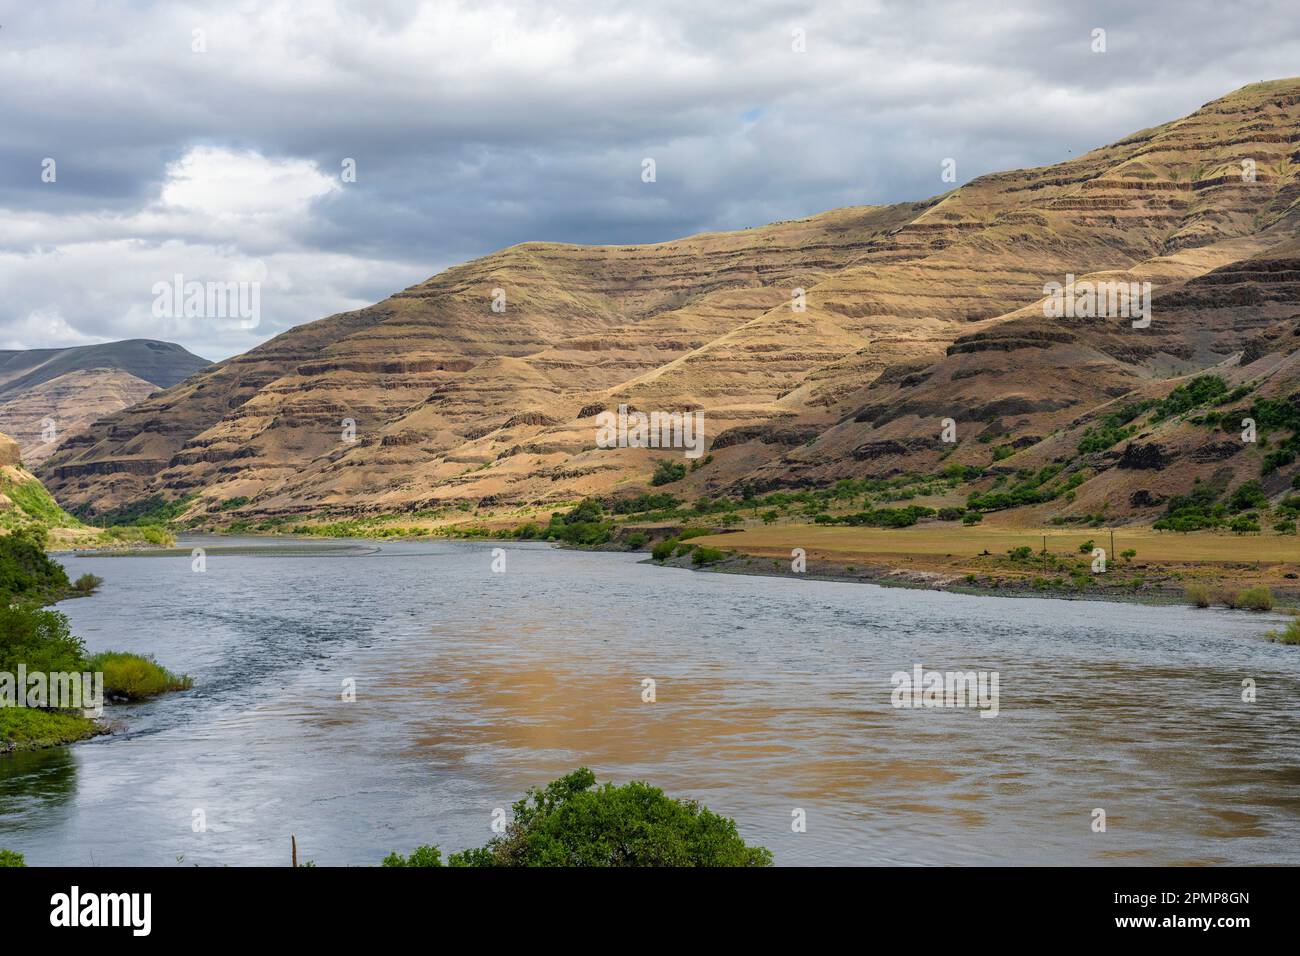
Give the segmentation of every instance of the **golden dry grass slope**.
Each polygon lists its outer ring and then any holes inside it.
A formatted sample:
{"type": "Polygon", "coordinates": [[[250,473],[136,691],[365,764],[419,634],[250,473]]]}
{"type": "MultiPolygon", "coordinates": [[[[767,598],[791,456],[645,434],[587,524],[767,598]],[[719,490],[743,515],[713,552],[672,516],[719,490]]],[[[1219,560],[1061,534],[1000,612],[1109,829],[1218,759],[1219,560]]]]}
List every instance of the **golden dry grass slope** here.
{"type": "MultiPolygon", "coordinates": [[[[1053,166],[988,175],[925,202],[837,210],[805,219],[645,246],[593,247],[528,242],[448,270],[373,306],[304,325],[98,423],[51,455],[39,472],[65,505],[94,514],[147,498],[193,494],[192,514],[247,497],[231,516],[344,515],[406,511],[465,501],[483,507],[537,504],[644,490],[661,450],[596,448],[596,412],[625,403],[645,411],[703,410],[712,460],[671,489],[684,498],[740,488],[821,485],[839,478],[929,472],[954,462],[989,467],[994,444],[1010,445],[1014,456],[995,464],[1010,471],[1063,460],[1087,472],[1070,508],[1115,502],[1134,516],[1149,515],[1175,486],[1218,469],[1258,470],[1258,450],[1204,450],[1204,435],[1177,419],[1136,440],[1160,447],[1151,467],[1121,468],[1123,447],[1076,462],[1078,435],[1108,408],[1133,396],[1162,396],[1183,376],[1209,367],[1282,396],[1293,393],[1296,317],[1300,315],[1296,143],[1300,136],[1300,79],[1250,85],[1179,119],[1053,166]],[[1042,312],[1043,286],[1066,277],[1152,281],[1156,297],[1151,327],[1134,330],[1127,319],[1047,319],[1042,312]],[[943,418],[957,421],[958,443],[939,442],[943,418]],[[806,310],[791,308],[795,289],[806,289],[806,310]],[[496,289],[505,293],[505,313],[491,311],[496,289]]],[[[1013,520],[1044,520],[1051,508],[1041,508],[1013,520]]]]}

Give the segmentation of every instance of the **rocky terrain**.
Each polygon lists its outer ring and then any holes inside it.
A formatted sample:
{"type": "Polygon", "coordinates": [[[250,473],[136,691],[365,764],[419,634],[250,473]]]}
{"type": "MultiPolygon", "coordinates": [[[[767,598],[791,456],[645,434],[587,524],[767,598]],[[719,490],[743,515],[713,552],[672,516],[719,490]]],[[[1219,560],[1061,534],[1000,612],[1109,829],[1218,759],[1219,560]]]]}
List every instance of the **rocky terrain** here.
{"type": "Polygon", "coordinates": [[[681,451],[596,447],[597,414],[624,404],[646,412],[703,411],[710,456],[664,489],[685,500],[743,490],[823,487],[841,479],[935,473],[960,465],[971,495],[1008,494],[988,520],[1031,523],[1104,514],[1112,521],[1153,521],[1199,481],[1223,488],[1257,477],[1274,497],[1291,485],[1295,462],[1265,461],[1293,435],[1284,407],[1300,389],[1293,353],[1300,338],[1299,78],[1251,85],[1178,119],[1056,165],[985,176],[922,203],[840,209],[801,220],[644,246],[591,247],[529,242],[450,269],[375,305],[299,327],[96,422],[61,444],[38,471],[65,506],[89,515],[184,497],[189,514],[238,518],[356,516],[455,507],[496,510],[645,492],[657,462],[681,451]],[[1152,283],[1151,324],[1135,328],[1130,317],[1045,317],[1045,285],[1079,280],[1152,283]],[[1213,416],[1179,398],[1197,375],[1214,377],[1213,416]],[[1242,441],[1238,420],[1263,407],[1260,442],[1242,441]],[[1046,468],[1055,494],[1038,494],[1024,484],[1046,468]]]}
{"type": "Polygon", "coordinates": [[[66,437],[80,433],[97,420],[136,403],[156,391],[172,386],[211,364],[176,344],[146,340],[127,341],[62,349],[0,351],[0,427],[19,442],[23,461],[31,468],[41,464],[66,437]]]}

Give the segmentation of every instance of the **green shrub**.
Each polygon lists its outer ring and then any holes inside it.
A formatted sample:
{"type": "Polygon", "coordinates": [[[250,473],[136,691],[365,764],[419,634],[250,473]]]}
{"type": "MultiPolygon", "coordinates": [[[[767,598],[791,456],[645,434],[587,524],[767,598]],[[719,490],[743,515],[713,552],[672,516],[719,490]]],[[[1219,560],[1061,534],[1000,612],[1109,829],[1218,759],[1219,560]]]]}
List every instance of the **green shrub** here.
{"type": "Polygon", "coordinates": [[[408,857],[404,857],[394,852],[384,858],[381,864],[382,867],[418,867],[423,868],[442,867],[441,852],[437,846],[420,846],[408,857]]]}
{"type": "Polygon", "coordinates": [[[721,561],[725,556],[723,551],[717,548],[702,546],[697,546],[692,555],[692,563],[698,566],[721,561]]]}
{"type": "Polygon", "coordinates": [[[103,579],[91,573],[86,573],[78,577],[71,587],[77,592],[84,595],[93,594],[103,583],[103,579]]]}
{"type": "Polygon", "coordinates": [[[604,511],[599,501],[590,498],[583,501],[568,513],[553,513],[550,522],[545,531],[545,537],[550,540],[556,540],[573,545],[595,546],[606,543],[611,539],[614,525],[612,521],[605,520],[604,511]]]}
{"type": "MultiPolygon", "coordinates": [[[[767,848],[747,846],[740,837],[734,821],[716,814],[694,801],[669,798],[659,789],[637,781],[616,787],[611,782],[597,788],[595,774],[583,767],[540,790],[533,789],[513,805],[513,817],[504,834],[490,840],[486,846],[449,855],[448,866],[503,867],[543,866],[556,867],[738,867],[771,866],[773,856],[767,848]]],[[[393,853],[383,865],[402,866],[418,865],[437,866],[440,856],[436,847],[424,846],[405,859],[393,853]]]]}
{"type": "Polygon", "coordinates": [[[5,849],[0,849],[0,868],[14,868],[26,866],[23,854],[5,849]]]}
{"type": "Polygon", "coordinates": [[[1164,399],[1156,403],[1155,410],[1152,421],[1157,422],[1171,415],[1180,414],[1193,408],[1215,401],[1229,393],[1226,382],[1218,376],[1208,375],[1195,377],[1188,384],[1178,386],[1164,399]]]}
{"type": "Polygon", "coordinates": [[[1236,489],[1229,498],[1228,505],[1231,511],[1239,512],[1268,507],[1269,499],[1258,480],[1252,479],[1245,482],[1236,489]]]}
{"type": "Polygon", "coordinates": [[[1198,582],[1194,582],[1187,585],[1185,589],[1185,597],[1188,602],[1199,608],[1208,608],[1211,602],[1211,598],[1209,590],[1204,584],[1198,582]]]}
{"type": "Polygon", "coordinates": [[[190,689],[193,681],[187,676],[174,675],[156,662],[152,656],[144,656],[123,652],[108,651],[95,655],[86,664],[92,672],[104,672],[104,692],[109,695],[126,697],[131,700],[137,700],[172,691],[190,689]]]}
{"type": "Polygon", "coordinates": [[[42,548],[30,534],[15,533],[0,537],[0,603],[7,604],[20,601],[44,604],[59,599],[69,586],[67,575],[61,566],[47,557],[42,548]]]}
{"type": "Polygon", "coordinates": [[[1245,514],[1234,517],[1229,523],[1229,529],[1237,534],[1256,533],[1261,530],[1257,518],[1251,514],[1245,514]]]}
{"type": "Polygon", "coordinates": [[[674,509],[680,504],[679,499],[668,493],[644,493],[635,497],[620,500],[614,503],[611,510],[617,514],[626,514],[641,513],[653,511],[665,511],[674,509]]]}
{"type": "Polygon", "coordinates": [[[94,514],[85,508],[77,510],[80,517],[92,517],[96,525],[105,524],[110,527],[121,525],[163,525],[180,517],[189,507],[197,494],[192,493],[167,503],[159,493],[112,510],[94,514]]]}
{"type": "MultiPolygon", "coordinates": [[[[828,523],[885,528],[903,528],[915,525],[920,518],[934,517],[937,513],[935,509],[918,505],[909,505],[903,508],[880,508],[832,518],[828,523]]],[[[772,520],[777,516],[772,512],[772,520]]]]}
{"type": "Polygon", "coordinates": [[[962,520],[964,525],[969,526],[977,524],[981,522],[984,516],[979,512],[975,511],[967,511],[962,520]]]}
{"type": "Polygon", "coordinates": [[[674,551],[680,543],[677,538],[673,537],[659,541],[655,544],[652,550],[652,558],[657,561],[663,561],[671,557],[674,551]]]}
{"type": "Polygon", "coordinates": [[[25,665],[28,671],[59,672],[74,672],[82,670],[85,654],[83,642],[70,633],[67,618],[60,612],[40,609],[30,605],[16,605],[0,604],[0,671],[16,673],[20,665],[25,665]]]}
{"type": "Polygon", "coordinates": [[[635,532],[626,538],[626,543],[629,548],[633,550],[638,550],[644,546],[648,540],[647,534],[640,532],[635,532]]]}
{"type": "Polygon", "coordinates": [[[1265,636],[1270,640],[1279,643],[1290,645],[1295,645],[1300,644],[1300,619],[1293,619],[1280,631],[1268,631],[1265,636]]]}
{"type": "Polygon", "coordinates": [[[1241,590],[1236,596],[1233,603],[1235,607],[1258,611],[1268,611],[1272,609],[1274,604],[1273,596],[1269,588],[1262,586],[1258,586],[1241,590]]]}
{"type": "Polygon", "coordinates": [[[1221,483],[1200,483],[1199,478],[1187,495],[1172,495],[1166,504],[1166,516],[1153,523],[1153,528],[1160,530],[1171,530],[1184,533],[1217,527],[1224,523],[1227,512],[1227,505],[1215,503],[1224,489],[1221,483]]]}
{"type": "Polygon", "coordinates": [[[657,462],[656,467],[651,479],[651,486],[657,486],[677,482],[684,478],[687,472],[685,464],[667,459],[663,459],[657,462]]]}

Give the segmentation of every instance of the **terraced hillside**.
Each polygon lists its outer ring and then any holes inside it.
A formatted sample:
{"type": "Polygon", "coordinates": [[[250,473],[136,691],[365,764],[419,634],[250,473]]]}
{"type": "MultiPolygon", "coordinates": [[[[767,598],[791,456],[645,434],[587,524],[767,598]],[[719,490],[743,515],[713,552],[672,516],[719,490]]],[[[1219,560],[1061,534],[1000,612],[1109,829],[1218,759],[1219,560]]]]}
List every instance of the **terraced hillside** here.
{"type": "MultiPolygon", "coordinates": [[[[931,473],[958,465],[972,495],[1011,494],[992,520],[1037,521],[1104,506],[1120,518],[1157,517],[1196,480],[1231,483],[1261,472],[1269,451],[1291,433],[1275,420],[1266,445],[1246,443],[1229,455],[1224,433],[1185,420],[1209,414],[1200,405],[1161,415],[1156,404],[1198,373],[1213,374],[1237,405],[1292,394],[1290,356],[1300,304],[1296,287],[1300,79],[1247,86],[1191,114],[1057,165],[986,176],[925,202],[833,211],[803,220],[646,246],[586,247],[531,242],[458,266],[366,309],[301,326],[92,426],[45,461],[40,472],[64,504],[89,514],[184,497],[191,516],[216,510],[233,518],[364,515],[462,505],[486,509],[644,492],[658,461],[677,451],[596,447],[596,414],[624,403],[645,411],[701,410],[711,456],[671,486],[684,499],[746,488],[820,487],[841,479],[931,473]],[[1150,281],[1154,290],[1151,325],[1136,329],[1127,318],[1046,318],[1044,286],[1069,276],[1098,281],[1150,281]],[[943,419],[955,421],[956,442],[941,441],[943,419]]],[[[1296,466],[1274,462],[1265,479],[1280,489],[1296,466]]]]}

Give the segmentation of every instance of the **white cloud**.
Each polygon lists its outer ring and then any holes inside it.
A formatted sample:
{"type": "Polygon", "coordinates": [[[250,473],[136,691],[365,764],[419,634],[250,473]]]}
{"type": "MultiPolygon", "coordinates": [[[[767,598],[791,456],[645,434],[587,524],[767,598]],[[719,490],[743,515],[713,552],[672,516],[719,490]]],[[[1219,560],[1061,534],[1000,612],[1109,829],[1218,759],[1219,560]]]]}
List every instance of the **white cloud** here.
{"type": "Polygon", "coordinates": [[[190,149],[180,160],[168,165],[159,203],[163,211],[192,212],[209,216],[234,228],[244,228],[255,221],[287,222],[308,213],[313,201],[340,188],[339,178],[325,175],[313,162],[299,159],[271,160],[251,150],[239,151],[206,146],[190,149]]]}
{"type": "Polygon", "coordinates": [[[1049,163],[1175,117],[1250,81],[1290,75],[1300,60],[1300,23],[1281,0],[1261,0],[1242,16],[1225,16],[1218,2],[1185,0],[1176,9],[1100,0],[1085,11],[1069,0],[1008,0],[989,10],[958,0],[844,3],[839,0],[614,0],[599,5],[575,0],[404,3],[397,0],[301,0],[257,3],[48,0],[5,13],[0,60],[0,219],[0,340],[42,344],[165,333],[150,327],[147,290],[175,272],[217,280],[261,262],[269,269],[261,329],[236,335],[185,326],[169,333],[208,357],[220,358],[296,323],[376,300],[451,264],[521,240],[632,243],[800,216],[843,204],[921,199],[945,189],[938,164],[954,156],[960,182],[989,171],[1049,163]],[[648,191],[638,176],[645,155],[658,160],[658,183],[648,191]],[[58,184],[39,182],[39,161],[47,155],[59,160],[58,184]],[[1091,29],[1107,28],[1109,53],[1090,52],[1091,29]],[[339,182],[340,161],[357,159],[357,183],[339,182]],[[194,29],[205,30],[207,53],[191,51],[194,29]],[[794,27],[806,30],[806,53],[791,48],[794,27]]]}
{"type": "Polygon", "coordinates": [[[379,280],[401,288],[422,274],[411,266],[311,248],[303,239],[313,232],[313,204],[339,189],[338,180],[327,176],[310,161],[269,159],[253,151],[197,147],[167,166],[157,197],[137,210],[56,215],[0,210],[8,226],[0,256],[0,293],[12,317],[0,321],[0,335],[14,347],[57,347],[133,337],[178,340],[204,355],[223,357],[243,351],[284,328],[370,302],[353,291],[379,280]],[[202,282],[259,281],[265,322],[254,329],[215,319],[157,318],[151,309],[155,282],[172,282],[177,275],[202,282]]]}

